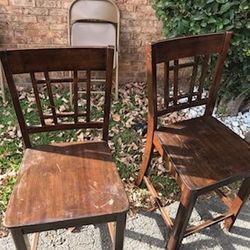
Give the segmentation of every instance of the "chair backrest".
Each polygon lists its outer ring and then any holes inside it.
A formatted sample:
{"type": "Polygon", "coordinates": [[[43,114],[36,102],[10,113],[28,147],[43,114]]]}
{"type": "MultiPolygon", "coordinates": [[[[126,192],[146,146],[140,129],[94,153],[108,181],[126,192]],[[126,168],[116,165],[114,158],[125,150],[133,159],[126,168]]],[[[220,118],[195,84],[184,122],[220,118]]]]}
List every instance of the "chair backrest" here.
{"type": "Polygon", "coordinates": [[[111,96],[114,48],[110,47],[101,47],[97,48],[63,48],[12,50],[1,51],[0,55],[12,99],[24,141],[26,147],[31,147],[30,134],[60,130],[75,129],[95,128],[103,130],[103,139],[108,141],[108,132],[111,96]],[[35,103],[38,114],[38,124],[32,125],[27,124],[20,102],[16,81],[16,75],[27,73],[31,80],[34,94],[35,103]],[[93,121],[91,113],[91,71],[104,72],[106,80],[104,84],[104,99],[102,107],[102,117],[101,121],[93,121]],[[73,83],[74,105],[72,112],[60,112],[56,103],[56,99],[55,86],[60,83],[73,83]],[[79,106],[79,83],[84,83],[86,88],[85,103],[79,106]],[[47,103],[45,106],[42,98],[45,94],[47,98],[47,103]]]}
{"type": "Polygon", "coordinates": [[[71,4],[69,11],[69,41],[70,45],[77,46],[81,46],[100,45],[102,46],[113,45],[117,51],[119,46],[120,15],[119,10],[116,4],[111,0],[76,0],[71,4]]]}
{"type": "Polygon", "coordinates": [[[156,123],[158,117],[171,112],[195,106],[206,105],[205,115],[211,115],[214,107],[224,64],[228,49],[232,33],[226,32],[224,33],[219,33],[193,36],[183,37],[156,42],[147,45],[146,51],[147,55],[147,78],[149,102],[149,114],[156,123]],[[161,68],[164,73],[163,80],[159,81],[159,72],[161,68]],[[181,86],[181,78],[186,80],[184,84],[189,86],[181,86]],[[163,82],[163,88],[159,91],[160,82],[163,82]],[[181,77],[180,76],[180,70],[184,70],[181,77]],[[159,92],[163,93],[161,98],[159,98],[159,92]],[[208,90],[204,91],[205,86],[208,90]],[[184,92],[185,87],[188,89],[184,92]],[[162,99],[160,104],[159,99],[162,99]]]}

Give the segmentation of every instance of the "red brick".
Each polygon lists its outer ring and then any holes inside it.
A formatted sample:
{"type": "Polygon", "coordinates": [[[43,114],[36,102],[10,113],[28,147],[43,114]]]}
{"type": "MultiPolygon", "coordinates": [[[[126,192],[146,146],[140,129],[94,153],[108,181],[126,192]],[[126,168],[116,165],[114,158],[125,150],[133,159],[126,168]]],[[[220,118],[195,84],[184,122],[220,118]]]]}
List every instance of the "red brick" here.
{"type": "MultiPolygon", "coordinates": [[[[33,47],[45,47],[66,46],[68,43],[68,33],[67,29],[68,21],[68,10],[72,0],[0,0],[0,47],[16,47],[20,48],[33,47]]],[[[115,0],[121,12],[120,53],[120,62],[119,77],[121,82],[134,81],[140,81],[145,80],[145,43],[148,41],[156,40],[161,38],[162,25],[157,19],[154,11],[152,7],[152,0],[115,0]]]]}
{"type": "Polygon", "coordinates": [[[25,6],[23,7],[30,6],[35,6],[35,0],[9,0],[10,4],[10,5],[19,6],[25,6]]]}

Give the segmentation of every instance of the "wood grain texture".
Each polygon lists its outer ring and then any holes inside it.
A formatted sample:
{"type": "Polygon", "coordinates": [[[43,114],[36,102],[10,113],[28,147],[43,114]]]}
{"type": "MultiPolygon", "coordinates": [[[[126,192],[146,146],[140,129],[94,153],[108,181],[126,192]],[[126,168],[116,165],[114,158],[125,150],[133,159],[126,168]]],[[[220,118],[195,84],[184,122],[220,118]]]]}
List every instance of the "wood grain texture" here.
{"type": "Polygon", "coordinates": [[[216,184],[217,182],[230,181],[230,179],[241,178],[248,176],[250,176],[250,145],[229,129],[228,129],[220,122],[214,118],[205,116],[193,119],[169,125],[168,127],[161,128],[155,132],[155,136],[159,141],[165,152],[171,159],[176,171],[184,183],[192,190],[196,190],[216,184]]]}
{"type": "Polygon", "coordinates": [[[101,70],[105,71],[106,69],[105,65],[106,61],[106,47],[96,47],[98,48],[88,47],[85,48],[81,47],[77,47],[73,48],[71,47],[69,48],[47,48],[41,49],[9,50],[5,52],[8,58],[10,66],[10,69],[13,74],[19,74],[29,72],[34,72],[57,71],[58,69],[63,70],[70,70],[74,69],[85,70],[89,69],[94,70],[101,70]],[[65,61],[68,63],[63,63],[65,61]]]}
{"type": "Polygon", "coordinates": [[[63,143],[44,146],[37,148],[27,149],[25,152],[20,173],[9,203],[5,218],[5,226],[9,228],[25,225],[44,224],[56,221],[69,220],[115,213],[121,213],[127,211],[129,205],[127,199],[122,183],[108,147],[105,142],[70,143],[72,144],[63,143]]]}
{"type": "Polygon", "coordinates": [[[152,48],[155,54],[155,63],[159,63],[167,61],[186,57],[190,57],[205,54],[214,54],[221,53],[224,45],[224,33],[217,33],[213,34],[209,34],[193,36],[182,37],[164,40],[152,43],[152,48]]]}

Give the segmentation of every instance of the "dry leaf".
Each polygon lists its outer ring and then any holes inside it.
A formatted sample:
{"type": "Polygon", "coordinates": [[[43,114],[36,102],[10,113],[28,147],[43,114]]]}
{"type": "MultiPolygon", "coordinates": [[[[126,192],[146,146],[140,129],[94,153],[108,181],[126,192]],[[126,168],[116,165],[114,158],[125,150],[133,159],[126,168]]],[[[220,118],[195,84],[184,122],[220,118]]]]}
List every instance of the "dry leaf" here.
{"type": "Polygon", "coordinates": [[[112,117],[114,121],[119,122],[121,119],[120,115],[118,114],[114,114],[112,117]]]}

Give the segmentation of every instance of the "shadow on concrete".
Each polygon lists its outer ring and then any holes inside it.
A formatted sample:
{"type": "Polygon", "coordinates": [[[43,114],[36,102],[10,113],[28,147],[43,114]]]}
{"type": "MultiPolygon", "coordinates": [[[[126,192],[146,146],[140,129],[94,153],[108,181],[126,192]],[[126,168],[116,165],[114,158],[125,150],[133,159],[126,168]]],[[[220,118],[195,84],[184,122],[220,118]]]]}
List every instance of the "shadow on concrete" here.
{"type": "MultiPolygon", "coordinates": [[[[201,230],[200,232],[192,235],[184,239],[181,249],[187,249],[185,250],[194,249],[225,249],[229,250],[250,249],[250,203],[249,201],[244,206],[241,211],[230,233],[222,229],[222,223],[213,225],[212,227],[201,230]]],[[[143,242],[150,245],[152,250],[154,248],[161,249],[165,249],[166,243],[168,239],[168,230],[159,213],[147,212],[140,212],[137,216],[146,216],[145,220],[149,220],[157,224],[161,233],[160,238],[151,236],[146,233],[137,232],[136,227],[132,230],[128,228],[126,229],[125,236],[139,242],[143,242]]],[[[210,199],[206,199],[198,200],[195,209],[194,215],[192,215],[192,220],[199,223],[200,219],[208,219],[226,211],[226,208],[219,198],[213,197],[210,199]]],[[[177,212],[178,204],[169,208],[171,213],[174,207],[177,212]]],[[[136,225],[136,218],[133,223],[136,225]]]]}

